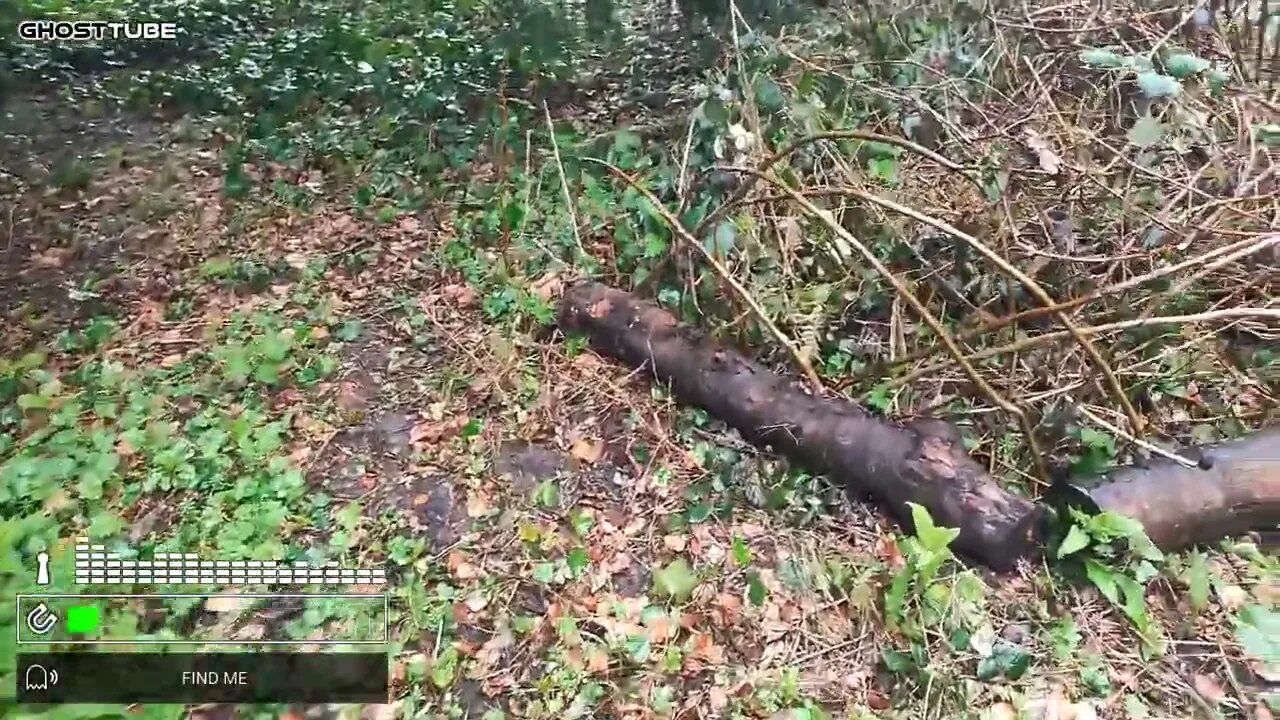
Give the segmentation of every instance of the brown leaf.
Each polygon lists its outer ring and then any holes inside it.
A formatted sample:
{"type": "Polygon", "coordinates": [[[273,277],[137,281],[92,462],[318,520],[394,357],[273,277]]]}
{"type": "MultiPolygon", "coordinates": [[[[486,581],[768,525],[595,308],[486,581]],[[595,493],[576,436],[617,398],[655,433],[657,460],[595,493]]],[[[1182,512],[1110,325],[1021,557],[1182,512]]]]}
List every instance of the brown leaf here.
{"type": "Polygon", "coordinates": [[[667,615],[658,615],[647,622],[647,634],[650,641],[654,643],[660,643],[665,641],[670,638],[674,637],[677,631],[677,626],[667,615]]]}
{"type": "Polygon", "coordinates": [[[477,518],[486,516],[493,510],[492,505],[488,494],[480,490],[476,490],[468,493],[466,507],[467,514],[469,518],[477,518]]]}
{"type": "Polygon", "coordinates": [[[1037,157],[1040,168],[1046,172],[1057,175],[1061,168],[1062,162],[1060,157],[1052,150],[1048,142],[1040,135],[1028,127],[1024,132],[1024,137],[1027,145],[1037,157]]]}
{"type": "Polygon", "coordinates": [[[989,709],[986,717],[992,720],[1017,720],[1018,716],[1018,712],[1012,704],[1005,702],[993,704],[989,709]]]}
{"type": "Polygon", "coordinates": [[[1193,685],[1197,693],[1207,700],[1217,704],[1224,702],[1227,698],[1226,694],[1215,680],[1205,675],[1196,673],[1193,677],[1193,685]]]}
{"type": "Polygon", "coordinates": [[[715,643],[713,638],[708,633],[699,633],[694,635],[693,642],[693,655],[711,666],[725,665],[727,661],[726,654],[723,647],[715,643]]]}
{"type": "Polygon", "coordinates": [[[663,537],[663,544],[669,549],[675,552],[683,552],[686,548],[688,539],[687,536],[678,534],[671,534],[663,537]]]}
{"type": "Polygon", "coordinates": [[[447,300],[459,308],[468,308],[474,305],[477,299],[477,294],[475,290],[469,286],[461,284],[457,284],[447,286],[442,289],[442,293],[447,300]]]}
{"type": "Polygon", "coordinates": [[[59,268],[65,265],[72,255],[72,251],[67,248],[51,248],[32,257],[35,264],[40,267],[47,268],[59,268]]]}
{"type": "Polygon", "coordinates": [[[603,443],[598,440],[592,440],[584,438],[574,442],[570,453],[576,458],[584,462],[593,464],[599,461],[602,455],[603,449],[603,443]]]}
{"type": "Polygon", "coordinates": [[[741,618],[742,599],[738,594],[722,593],[717,596],[712,614],[716,624],[722,627],[731,627],[737,624],[741,618]]]}
{"type": "Polygon", "coordinates": [[[609,655],[600,649],[594,649],[587,656],[587,671],[594,674],[601,674],[607,671],[609,666],[609,655]]]}

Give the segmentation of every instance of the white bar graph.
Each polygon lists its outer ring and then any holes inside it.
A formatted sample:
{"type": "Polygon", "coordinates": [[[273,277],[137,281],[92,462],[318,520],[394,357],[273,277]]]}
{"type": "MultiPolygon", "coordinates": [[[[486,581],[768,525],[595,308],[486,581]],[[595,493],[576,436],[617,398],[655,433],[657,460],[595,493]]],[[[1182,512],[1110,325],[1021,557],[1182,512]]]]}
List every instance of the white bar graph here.
{"type": "Polygon", "coordinates": [[[75,579],[77,584],[148,584],[171,585],[177,584],[348,585],[383,585],[387,583],[385,569],[345,569],[332,562],[320,566],[302,562],[202,560],[194,553],[156,553],[152,560],[123,559],[118,553],[108,552],[105,545],[90,543],[86,538],[77,539],[75,550],[75,579]]]}

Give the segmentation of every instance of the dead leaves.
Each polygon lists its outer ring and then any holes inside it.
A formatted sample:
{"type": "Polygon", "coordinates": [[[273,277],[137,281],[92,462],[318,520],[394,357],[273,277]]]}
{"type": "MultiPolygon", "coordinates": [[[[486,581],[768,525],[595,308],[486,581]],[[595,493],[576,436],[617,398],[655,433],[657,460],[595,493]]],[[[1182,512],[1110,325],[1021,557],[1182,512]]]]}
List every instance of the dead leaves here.
{"type": "Polygon", "coordinates": [[[1039,166],[1044,171],[1056,176],[1062,169],[1062,161],[1058,154],[1054,152],[1049,143],[1044,137],[1030,128],[1025,128],[1024,133],[1024,140],[1027,146],[1037,158],[1039,166]]]}
{"type": "Polygon", "coordinates": [[[468,285],[462,284],[453,284],[441,288],[441,296],[456,308],[463,309],[474,307],[478,298],[478,294],[473,288],[468,285]]]}
{"type": "Polygon", "coordinates": [[[691,644],[691,657],[707,665],[715,667],[727,664],[727,656],[724,648],[716,643],[709,633],[694,633],[691,644]]]}
{"type": "Polygon", "coordinates": [[[457,579],[462,580],[470,580],[480,578],[483,572],[470,562],[468,556],[464,553],[457,550],[453,550],[448,553],[446,557],[446,566],[452,576],[457,579]]]}
{"type": "Polygon", "coordinates": [[[416,447],[432,445],[451,439],[459,434],[469,421],[468,417],[460,416],[455,416],[446,420],[423,420],[413,425],[410,429],[409,434],[410,442],[416,447]]]}
{"type": "Polygon", "coordinates": [[[74,254],[70,248],[54,247],[32,256],[31,260],[33,265],[39,268],[48,269],[60,269],[67,265],[74,254]]]}
{"type": "Polygon", "coordinates": [[[557,273],[549,273],[533,283],[531,287],[533,294],[543,301],[548,302],[557,299],[562,295],[564,288],[564,282],[557,273]]]}
{"type": "Polygon", "coordinates": [[[1192,679],[1192,684],[1197,694],[1211,703],[1217,705],[1221,704],[1227,700],[1227,695],[1219,684],[1212,678],[1204,674],[1196,673],[1192,679]]]}
{"type": "Polygon", "coordinates": [[[583,438],[574,442],[571,448],[571,455],[575,458],[583,462],[590,464],[595,464],[602,458],[604,444],[603,446],[603,441],[583,438]]]}

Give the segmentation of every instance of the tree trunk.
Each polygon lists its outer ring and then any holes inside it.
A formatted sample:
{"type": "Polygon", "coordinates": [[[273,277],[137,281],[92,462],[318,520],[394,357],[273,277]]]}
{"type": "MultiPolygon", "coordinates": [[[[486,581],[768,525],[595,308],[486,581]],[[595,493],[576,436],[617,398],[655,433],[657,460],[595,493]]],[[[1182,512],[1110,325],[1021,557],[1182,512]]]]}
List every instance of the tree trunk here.
{"type": "Polygon", "coordinates": [[[1269,429],[1244,438],[1199,449],[1204,459],[1200,467],[1188,467],[1170,460],[1162,460],[1145,467],[1130,467],[1115,471],[1096,480],[1077,483],[1073,489],[1087,498],[1090,509],[1116,512],[1139,520],[1154,543],[1163,549],[1174,550],[1264,528],[1275,530],[1280,522],[1280,429],[1269,429]]]}
{"type": "MultiPolygon", "coordinates": [[[[953,548],[1001,572],[1012,569],[1019,558],[1038,552],[1045,540],[1047,507],[1008,492],[964,451],[959,435],[951,425],[932,419],[901,424],[874,416],[845,398],[815,398],[793,381],[683,327],[665,310],[603,285],[588,283],[568,288],[560,306],[560,328],[585,333],[598,351],[643,369],[670,387],[679,400],[705,409],[757,445],[779,451],[813,472],[824,474],[854,494],[875,500],[911,530],[910,502],[924,506],[937,524],[961,530],[953,548]]],[[[1167,551],[1280,524],[1280,428],[1205,449],[1205,468],[1189,468],[1171,461],[1123,469],[1087,484],[1059,484],[1052,500],[1083,503],[1088,509],[1114,511],[1140,521],[1156,544],[1167,551]]]]}
{"type": "Polygon", "coordinates": [[[750,442],[781,452],[812,471],[824,474],[854,493],[877,500],[907,527],[911,526],[910,502],[924,506],[936,523],[961,530],[954,548],[998,570],[1010,570],[1018,559],[1039,546],[1042,508],[999,487],[981,466],[968,457],[957,432],[948,424],[931,420],[902,425],[878,418],[844,398],[815,398],[791,381],[732,351],[689,333],[673,316],[655,305],[638,302],[626,292],[593,283],[570,287],[561,303],[560,324],[565,331],[584,331],[598,350],[647,371],[670,386],[679,400],[703,408],[736,429],[750,442]]]}

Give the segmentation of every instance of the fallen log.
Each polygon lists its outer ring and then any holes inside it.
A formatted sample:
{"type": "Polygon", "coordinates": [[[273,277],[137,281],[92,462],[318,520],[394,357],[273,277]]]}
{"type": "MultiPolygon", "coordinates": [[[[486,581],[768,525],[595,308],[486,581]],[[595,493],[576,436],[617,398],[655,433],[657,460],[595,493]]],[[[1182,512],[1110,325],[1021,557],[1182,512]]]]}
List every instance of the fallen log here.
{"type": "Polygon", "coordinates": [[[846,399],[813,397],[787,378],[683,328],[673,316],[655,305],[639,302],[625,292],[597,284],[580,284],[565,291],[558,322],[563,330],[585,332],[597,350],[646,370],[671,387],[679,400],[701,407],[739,431],[747,441],[779,451],[816,473],[824,474],[853,492],[877,500],[903,524],[912,527],[908,502],[925,506],[936,523],[960,530],[954,548],[998,570],[1008,570],[1040,544],[1044,509],[999,487],[982,467],[968,456],[957,432],[948,424],[931,420],[902,425],[876,417],[846,399]]]}
{"type": "Polygon", "coordinates": [[[1212,542],[1258,529],[1275,530],[1280,523],[1280,427],[1263,431],[1240,439],[1198,448],[1202,460],[1199,467],[1189,467],[1170,460],[1151,462],[1148,466],[1123,468],[1093,479],[1073,483],[1068,501],[1075,501],[1092,511],[1111,511],[1139,520],[1154,543],[1166,551],[1212,542]]]}
{"type": "MultiPolygon", "coordinates": [[[[1011,570],[1019,559],[1040,551],[1046,538],[1049,508],[1007,491],[965,452],[957,430],[937,419],[899,423],[874,416],[845,398],[815,398],[791,380],[680,325],[671,313],[619,290],[587,282],[567,289],[560,305],[559,324],[564,331],[585,333],[596,350],[645,370],[670,387],[680,401],[703,408],[738,431],[750,442],[782,453],[812,471],[828,476],[852,493],[878,502],[910,531],[912,525],[908,502],[924,506],[937,524],[960,529],[953,548],[999,571],[1011,570]]],[[[1280,523],[1280,431],[1276,429],[1204,449],[1206,461],[1194,469],[1169,461],[1118,470],[1089,484],[1073,483],[1056,487],[1051,502],[1072,502],[1094,511],[1115,511],[1142,522],[1153,542],[1169,551],[1280,523]]]]}

